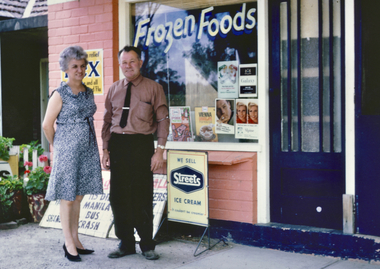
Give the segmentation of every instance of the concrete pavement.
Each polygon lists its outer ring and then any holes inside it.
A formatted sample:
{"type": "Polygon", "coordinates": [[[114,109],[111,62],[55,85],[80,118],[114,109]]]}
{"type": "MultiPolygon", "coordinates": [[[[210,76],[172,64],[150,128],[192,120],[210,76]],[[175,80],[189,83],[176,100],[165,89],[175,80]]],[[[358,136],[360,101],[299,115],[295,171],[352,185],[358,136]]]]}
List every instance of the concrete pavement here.
{"type": "MultiPolygon", "coordinates": [[[[229,242],[225,243],[219,242],[213,248],[194,257],[194,252],[198,244],[198,238],[190,238],[185,236],[161,240],[155,249],[160,256],[160,260],[148,261],[142,256],[138,246],[136,255],[127,256],[117,259],[108,259],[107,254],[117,247],[118,240],[93,237],[80,234],[81,242],[88,248],[94,249],[96,253],[89,255],[81,255],[83,262],[76,263],[70,262],[64,257],[62,248],[63,238],[61,229],[41,228],[35,223],[28,223],[17,228],[6,230],[0,230],[0,269],[17,268],[61,268],[65,267],[74,268],[176,268],[184,269],[215,268],[221,269],[226,268],[257,268],[261,269],[270,268],[280,269],[284,268],[299,269],[303,268],[312,269],[349,269],[358,268],[369,269],[380,268],[380,262],[372,262],[361,260],[344,260],[334,257],[320,256],[294,253],[270,249],[241,245],[229,242]]],[[[197,252],[204,251],[207,240],[204,240],[197,252]]],[[[218,241],[211,239],[211,246],[218,241]]]]}

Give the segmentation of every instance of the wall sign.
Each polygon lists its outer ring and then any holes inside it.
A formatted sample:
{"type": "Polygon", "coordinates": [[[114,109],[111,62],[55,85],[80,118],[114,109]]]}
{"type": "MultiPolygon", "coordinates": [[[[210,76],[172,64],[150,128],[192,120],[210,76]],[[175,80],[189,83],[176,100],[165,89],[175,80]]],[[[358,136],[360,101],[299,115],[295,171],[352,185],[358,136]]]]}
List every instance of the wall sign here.
{"type": "Polygon", "coordinates": [[[176,151],[168,150],[167,155],[167,173],[169,178],[168,181],[168,220],[198,225],[208,227],[208,214],[208,157],[207,152],[176,151]]]}
{"type": "MultiPolygon", "coordinates": [[[[88,87],[92,89],[95,95],[103,95],[104,91],[103,78],[103,49],[98,49],[96,50],[86,50],[88,56],[87,61],[88,59],[88,64],[86,68],[86,74],[82,82],[88,87]]],[[[61,72],[61,80],[67,82],[68,78],[67,74],[65,72],[61,72]]]]}

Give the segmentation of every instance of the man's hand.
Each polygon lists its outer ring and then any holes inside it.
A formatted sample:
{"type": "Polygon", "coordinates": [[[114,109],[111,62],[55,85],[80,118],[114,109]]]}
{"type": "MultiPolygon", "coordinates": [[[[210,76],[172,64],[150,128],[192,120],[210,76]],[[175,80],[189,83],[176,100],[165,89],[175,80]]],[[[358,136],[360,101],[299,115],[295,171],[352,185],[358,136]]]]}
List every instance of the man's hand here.
{"type": "Polygon", "coordinates": [[[104,168],[104,169],[109,170],[110,168],[110,160],[109,153],[107,149],[104,149],[103,151],[102,164],[104,168]]]}
{"type": "Polygon", "coordinates": [[[164,161],[163,154],[164,150],[160,148],[157,148],[155,153],[153,155],[151,159],[151,170],[152,172],[163,167],[164,161]]]}

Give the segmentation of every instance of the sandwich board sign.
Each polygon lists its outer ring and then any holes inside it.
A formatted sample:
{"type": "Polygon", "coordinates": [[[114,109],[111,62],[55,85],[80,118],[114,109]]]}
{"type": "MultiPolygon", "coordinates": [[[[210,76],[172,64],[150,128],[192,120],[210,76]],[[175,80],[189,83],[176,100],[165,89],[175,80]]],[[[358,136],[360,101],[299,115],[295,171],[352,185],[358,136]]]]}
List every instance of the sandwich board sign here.
{"type": "Polygon", "coordinates": [[[197,225],[207,227],[209,226],[208,186],[208,157],[207,152],[184,151],[168,150],[167,153],[167,165],[168,187],[168,220],[173,221],[197,225]]]}

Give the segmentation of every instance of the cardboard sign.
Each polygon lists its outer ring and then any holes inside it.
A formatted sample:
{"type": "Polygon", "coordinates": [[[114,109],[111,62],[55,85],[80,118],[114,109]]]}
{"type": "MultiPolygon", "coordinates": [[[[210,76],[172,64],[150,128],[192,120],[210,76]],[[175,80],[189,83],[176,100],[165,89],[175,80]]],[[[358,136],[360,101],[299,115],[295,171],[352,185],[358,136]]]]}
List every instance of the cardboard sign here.
{"type": "MultiPolygon", "coordinates": [[[[81,207],[78,233],[104,238],[110,237],[113,238],[117,238],[114,232],[113,221],[113,216],[111,206],[109,200],[110,172],[108,171],[102,171],[103,181],[103,189],[104,193],[101,195],[85,195],[81,203],[81,207]]],[[[156,234],[166,205],[167,195],[166,175],[154,175],[154,189],[153,206],[154,222],[153,239],[156,234]]],[[[48,227],[61,229],[60,216],[60,200],[51,202],[40,223],[40,227],[48,227]]],[[[135,230],[136,241],[140,240],[135,230]]]]}
{"type": "Polygon", "coordinates": [[[168,184],[168,220],[198,225],[208,227],[208,218],[209,214],[208,209],[208,157],[207,152],[175,151],[169,150],[167,154],[167,173],[169,177],[168,184]]]}
{"type": "MultiPolygon", "coordinates": [[[[108,237],[107,236],[113,221],[113,216],[109,200],[109,191],[110,171],[102,171],[103,183],[103,189],[104,193],[101,195],[85,195],[81,203],[78,233],[104,238],[108,237]]],[[[60,200],[51,202],[40,223],[41,227],[61,228],[60,217],[60,200]]]]}

